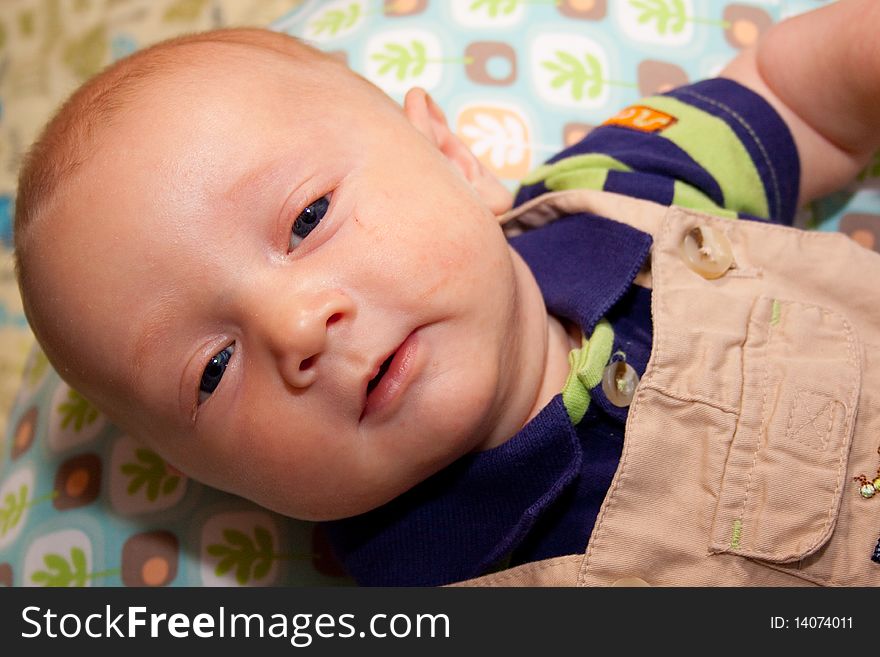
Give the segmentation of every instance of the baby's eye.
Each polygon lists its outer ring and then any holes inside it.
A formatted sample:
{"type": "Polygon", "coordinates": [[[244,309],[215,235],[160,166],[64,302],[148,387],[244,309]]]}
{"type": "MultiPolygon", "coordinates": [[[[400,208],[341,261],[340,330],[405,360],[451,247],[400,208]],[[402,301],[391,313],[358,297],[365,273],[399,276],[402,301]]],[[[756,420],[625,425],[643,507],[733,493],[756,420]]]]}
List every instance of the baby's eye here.
{"type": "Polygon", "coordinates": [[[231,344],[213,356],[207,365],[202,375],[199,390],[199,404],[205,402],[215,390],[221,381],[234,350],[235,345],[231,344]]]}
{"type": "Polygon", "coordinates": [[[326,213],[329,206],[329,199],[326,195],[309,204],[298,216],[292,226],[288,249],[293,250],[298,246],[317,225],[326,213]]]}

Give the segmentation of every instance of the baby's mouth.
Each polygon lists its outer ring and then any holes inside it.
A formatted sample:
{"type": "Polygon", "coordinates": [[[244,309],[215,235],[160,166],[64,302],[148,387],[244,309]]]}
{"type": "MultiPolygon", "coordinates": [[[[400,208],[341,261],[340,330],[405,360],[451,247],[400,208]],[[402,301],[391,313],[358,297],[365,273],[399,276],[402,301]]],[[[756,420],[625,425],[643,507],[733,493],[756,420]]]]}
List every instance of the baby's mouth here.
{"type": "Polygon", "coordinates": [[[388,370],[396,352],[392,352],[388,357],[381,365],[376,375],[368,382],[367,389],[368,396],[372,390],[378,385],[382,378],[388,370]]]}
{"type": "Polygon", "coordinates": [[[417,357],[420,352],[418,335],[418,329],[412,332],[378,365],[372,378],[366,382],[362,410],[359,422],[364,420],[369,416],[375,416],[374,421],[384,421],[399,409],[402,395],[417,374],[421,360],[417,357]]]}

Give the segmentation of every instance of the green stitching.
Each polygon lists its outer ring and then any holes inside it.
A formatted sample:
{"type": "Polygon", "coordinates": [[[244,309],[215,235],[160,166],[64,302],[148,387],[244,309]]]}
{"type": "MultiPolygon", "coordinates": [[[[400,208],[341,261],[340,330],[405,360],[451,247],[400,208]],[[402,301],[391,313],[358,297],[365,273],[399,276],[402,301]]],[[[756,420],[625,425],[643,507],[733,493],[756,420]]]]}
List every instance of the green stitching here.
{"type": "Polygon", "coordinates": [[[781,313],[781,305],[779,300],[774,299],[773,301],[770,325],[775,326],[779,324],[781,313]]]}
{"type": "Polygon", "coordinates": [[[731,540],[730,545],[731,549],[737,549],[740,547],[742,528],[742,521],[738,519],[733,522],[733,531],[731,540]]]}

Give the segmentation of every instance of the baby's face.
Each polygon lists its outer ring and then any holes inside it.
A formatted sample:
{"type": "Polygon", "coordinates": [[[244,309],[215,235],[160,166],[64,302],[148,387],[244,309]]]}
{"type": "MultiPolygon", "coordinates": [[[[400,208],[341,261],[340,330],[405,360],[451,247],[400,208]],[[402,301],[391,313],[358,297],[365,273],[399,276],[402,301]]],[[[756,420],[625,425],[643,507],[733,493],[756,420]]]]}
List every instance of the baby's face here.
{"type": "Polygon", "coordinates": [[[506,406],[522,376],[539,379],[539,367],[519,338],[522,320],[516,282],[521,264],[510,252],[495,218],[453,166],[410,125],[403,113],[367,90],[322,76],[321,69],[290,74],[281,60],[256,69],[231,60],[216,82],[195,75],[155,84],[101,138],[99,146],[71,184],[72,192],[41,232],[53,255],[42,262],[38,274],[59,304],[58,314],[77,351],[74,368],[89,368],[100,383],[91,394],[118,408],[115,416],[189,475],[289,515],[323,520],[362,512],[389,500],[462,455],[498,440],[492,433],[525,410],[506,406]]]}

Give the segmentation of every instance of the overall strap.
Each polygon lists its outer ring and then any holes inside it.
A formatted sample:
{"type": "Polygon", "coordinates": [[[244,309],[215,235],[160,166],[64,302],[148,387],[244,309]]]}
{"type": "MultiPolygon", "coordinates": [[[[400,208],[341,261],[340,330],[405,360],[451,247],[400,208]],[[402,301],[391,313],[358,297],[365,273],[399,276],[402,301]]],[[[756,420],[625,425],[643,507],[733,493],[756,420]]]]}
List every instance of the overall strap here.
{"type": "Polygon", "coordinates": [[[545,225],[562,216],[580,213],[590,213],[624,223],[655,237],[660,232],[667,207],[648,201],[618,194],[596,190],[578,189],[545,194],[511,210],[498,218],[508,237],[545,225]]]}

